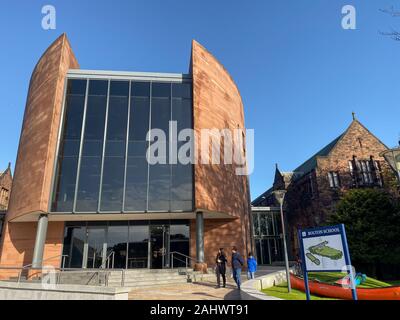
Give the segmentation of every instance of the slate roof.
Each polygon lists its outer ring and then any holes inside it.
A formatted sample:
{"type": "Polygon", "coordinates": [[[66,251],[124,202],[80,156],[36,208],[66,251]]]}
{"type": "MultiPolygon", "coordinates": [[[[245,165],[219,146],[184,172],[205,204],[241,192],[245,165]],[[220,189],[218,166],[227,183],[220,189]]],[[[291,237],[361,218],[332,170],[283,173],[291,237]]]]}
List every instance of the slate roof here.
{"type": "Polygon", "coordinates": [[[340,136],[335,139],[323,148],[293,171],[293,172],[297,174],[294,177],[299,178],[310,172],[317,167],[317,157],[324,156],[328,156],[329,154],[336,145],[339,140],[341,139],[344,134],[341,134],[340,136]]]}

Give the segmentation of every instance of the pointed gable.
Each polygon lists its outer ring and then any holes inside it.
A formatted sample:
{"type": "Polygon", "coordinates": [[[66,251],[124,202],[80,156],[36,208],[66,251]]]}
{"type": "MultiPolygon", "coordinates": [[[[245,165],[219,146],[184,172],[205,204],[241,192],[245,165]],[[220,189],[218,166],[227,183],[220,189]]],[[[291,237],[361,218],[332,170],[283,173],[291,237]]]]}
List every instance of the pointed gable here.
{"type": "Polygon", "coordinates": [[[334,158],[338,158],[349,157],[349,155],[354,155],[361,158],[368,158],[372,155],[379,155],[383,151],[388,150],[387,146],[374,135],[360,122],[355,118],[350,125],[342,135],[335,145],[326,156],[334,158]]]}

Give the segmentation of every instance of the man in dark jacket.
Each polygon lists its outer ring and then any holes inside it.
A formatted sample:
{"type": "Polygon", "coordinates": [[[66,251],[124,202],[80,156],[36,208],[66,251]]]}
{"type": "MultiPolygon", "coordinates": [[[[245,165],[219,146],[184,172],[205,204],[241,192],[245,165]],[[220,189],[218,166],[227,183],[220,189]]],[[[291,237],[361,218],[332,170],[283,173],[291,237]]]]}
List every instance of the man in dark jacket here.
{"type": "Polygon", "coordinates": [[[226,286],[226,266],[227,260],[223,248],[220,248],[218,253],[216,257],[216,265],[217,285],[219,289],[220,287],[220,279],[222,275],[223,285],[224,289],[226,286]]]}
{"type": "Polygon", "coordinates": [[[237,252],[237,248],[234,246],[232,249],[232,267],[233,277],[237,285],[239,290],[240,290],[241,282],[241,274],[242,268],[244,265],[244,260],[241,255],[237,252]]]}

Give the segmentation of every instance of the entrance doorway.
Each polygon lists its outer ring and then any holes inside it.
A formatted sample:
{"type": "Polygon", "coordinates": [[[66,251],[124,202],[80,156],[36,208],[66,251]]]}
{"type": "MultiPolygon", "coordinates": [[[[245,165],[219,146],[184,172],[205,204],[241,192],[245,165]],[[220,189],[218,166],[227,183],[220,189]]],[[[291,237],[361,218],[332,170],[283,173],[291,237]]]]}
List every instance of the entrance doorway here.
{"type": "Polygon", "coordinates": [[[84,253],[84,258],[86,255],[86,266],[83,267],[90,268],[98,268],[102,267],[105,262],[106,257],[105,257],[107,249],[106,234],[106,228],[102,226],[87,226],[87,240],[85,244],[84,253]]]}
{"type": "MultiPolygon", "coordinates": [[[[99,222],[70,222],[65,225],[63,255],[65,255],[65,268],[108,268],[129,269],[144,268],[159,269],[172,267],[170,253],[175,252],[189,256],[189,220],[157,220],[152,221],[121,221],[99,222]]],[[[185,261],[175,254],[173,267],[185,267],[185,261]]]]}
{"type": "Polygon", "coordinates": [[[169,225],[151,225],[150,228],[150,267],[153,269],[160,269],[169,267],[169,225]]]}

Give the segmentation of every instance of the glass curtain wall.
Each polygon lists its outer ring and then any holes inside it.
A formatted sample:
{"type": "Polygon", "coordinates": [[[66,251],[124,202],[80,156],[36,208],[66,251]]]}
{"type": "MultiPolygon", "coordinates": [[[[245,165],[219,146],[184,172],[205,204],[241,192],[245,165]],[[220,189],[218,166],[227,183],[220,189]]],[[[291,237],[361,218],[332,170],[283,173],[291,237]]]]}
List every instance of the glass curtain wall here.
{"type": "Polygon", "coordinates": [[[193,128],[192,119],[192,85],[190,81],[181,83],[161,82],[143,82],[123,80],[85,80],[69,79],[67,86],[63,126],[59,147],[59,151],[53,191],[52,212],[70,212],[93,213],[109,212],[113,213],[130,212],[176,212],[193,210],[193,167],[191,163],[170,162],[170,152],[176,142],[177,147],[173,154],[178,154],[182,146],[187,146],[184,150],[186,156],[190,158],[193,148],[188,148],[188,142],[193,140],[186,136],[186,141],[177,141],[177,135],[181,130],[193,128]],[[146,139],[149,129],[161,129],[165,134],[164,138],[166,153],[166,159],[155,153],[161,162],[153,165],[147,162],[146,153],[150,143],[161,143],[158,138],[151,142],[146,139]],[[170,121],[176,121],[177,131],[173,135],[170,131],[170,121]]]}
{"type": "Polygon", "coordinates": [[[255,239],[256,251],[257,255],[258,263],[262,265],[267,265],[283,261],[283,251],[281,235],[282,231],[281,226],[280,217],[279,213],[275,212],[263,212],[253,213],[254,235],[255,239]]]}

